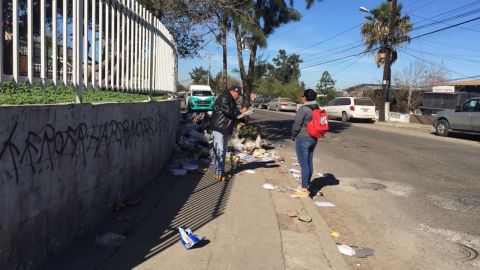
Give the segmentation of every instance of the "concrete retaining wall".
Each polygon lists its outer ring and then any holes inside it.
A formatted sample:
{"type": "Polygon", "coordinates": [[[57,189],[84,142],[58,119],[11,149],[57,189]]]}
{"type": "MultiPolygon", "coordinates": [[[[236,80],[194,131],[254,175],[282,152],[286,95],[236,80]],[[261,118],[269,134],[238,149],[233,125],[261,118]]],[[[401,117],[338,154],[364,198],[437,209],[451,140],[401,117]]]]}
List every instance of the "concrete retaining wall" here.
{"type": "Polygon", "coordinates": [[[179,104],[175,101],[158,102],[92,105],[88,104],[51,105],[0,107],[0,269],[32,269],[45,260],[46,256],[70,245],[74,237],[79,235],[110,211],[108,205],[135,193],[158,175],[173,149],[179,117],[179,104]]]}

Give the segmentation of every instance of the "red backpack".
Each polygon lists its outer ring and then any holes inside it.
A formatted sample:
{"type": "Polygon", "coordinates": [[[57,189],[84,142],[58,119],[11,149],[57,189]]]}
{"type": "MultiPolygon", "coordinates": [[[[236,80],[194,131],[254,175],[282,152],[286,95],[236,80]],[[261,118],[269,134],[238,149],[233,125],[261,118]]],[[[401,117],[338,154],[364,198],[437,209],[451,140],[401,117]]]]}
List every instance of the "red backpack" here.
{"type": "Polygon", "coordinates": [[[326,112],[327,111],[316,108],[312,110],[312,117],[311,121],[307,124],[306,128],[309,135],[315,138],[323,138],[325,133],[329,130],[328,119],[328,117],[326,112]]]}

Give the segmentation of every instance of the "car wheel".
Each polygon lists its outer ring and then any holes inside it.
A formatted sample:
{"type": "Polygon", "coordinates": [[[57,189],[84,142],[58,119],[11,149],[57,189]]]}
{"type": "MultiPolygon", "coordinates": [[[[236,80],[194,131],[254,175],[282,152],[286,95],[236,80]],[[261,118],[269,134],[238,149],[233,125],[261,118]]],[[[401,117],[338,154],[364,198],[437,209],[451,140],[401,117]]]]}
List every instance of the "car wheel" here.
{"type": "Polygon", "coordinates": [[[347,113],[346,112],[342,112],[342,121],[344,122],[348,122],[349,121],[349,117],[347,113]]]}
{"type": "Polygon", "coordinates": [[[443,119],[441,120],[439,120],[436,125],[436,134],[440,136],[448,136],[449,128],[449,124],[447,120],[443,119]]]}

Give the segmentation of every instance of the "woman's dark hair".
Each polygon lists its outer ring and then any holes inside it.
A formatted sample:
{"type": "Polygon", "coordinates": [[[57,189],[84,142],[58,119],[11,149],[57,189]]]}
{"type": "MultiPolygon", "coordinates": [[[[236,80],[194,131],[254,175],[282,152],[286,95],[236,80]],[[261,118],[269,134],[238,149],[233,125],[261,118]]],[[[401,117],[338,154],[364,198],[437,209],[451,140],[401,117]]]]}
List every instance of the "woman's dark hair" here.
{"type": "Polygon", "coordinates": [[[310,89],[308,89],[304,91],[303,95],[306,99],[308,101],[312,101],[316,100],[317,96],[317,94],[314,90],[310,89]]]}

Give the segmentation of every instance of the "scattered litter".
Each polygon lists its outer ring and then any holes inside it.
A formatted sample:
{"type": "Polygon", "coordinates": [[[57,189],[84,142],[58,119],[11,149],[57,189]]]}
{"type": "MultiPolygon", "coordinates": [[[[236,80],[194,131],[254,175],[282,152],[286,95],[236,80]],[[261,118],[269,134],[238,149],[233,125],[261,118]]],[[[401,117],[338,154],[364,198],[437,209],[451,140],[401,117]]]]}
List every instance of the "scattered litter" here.
{"type": "Polygon", "coordinates": [[[105,247],[114,248],[119,247],[124,244],[127,238],[125,236],[115,233],[111,232],[107,232],[100,236],[97,236],[95,240],[95,244],[100,247],[105,247]]]}
{"type": "Polygon", "coordinates": [[[354,256],[358,258],[365,258],[373,255],[374,254],[374,250],[370,248],[364,247],[355,247],[354,250],[355,250],[355,254],[354,256]]]}
{"type": "Polygon", "coordinates": [[[249,170],[244,171],[249,174],[253,174],[257,173],[253,170],[249,169],[249,170]]]}
{"type": "Polygon", "coordinates": [[[283,193],[290,192],[294,192],[298,191],[296,189],[289,186],[275,186],[275,190],[283,193]]]}
{"type": "Polygon", "coordinates": [[[287,213],[288,216],[294,218],[292,217],[297,217],[298,213],[298,211],[296,210],[288,210],[287,213]]]}
{"type": "Polygon", "coordinates": [[[339,233],[335,231],[331,231],[330,234],[333,238],[339,238],[340,237],[340,233],[339,233]]]}
{"type": "Polygon", "coordinates": [[[266,150],[264,149],[255,149],[252,154],[253,157],[258,157],[256,158],[263,157],[264,157],[266,153],[266,150]]]}
{"type": "Polygon", "coordinates": [[[290,165],[295,166],[300,166],[300,164],[298,163],[293,163],[290,165]]]}
{"type": "Polygon", "coordinates": [[[306,213],[302,210],[298,216],[298,220],[300,220],[300,221],[308,223],[312,221],[312,218],[306,213]]]}
{"type": "Polygon", "coordinates": [[[262,186],[264,189],[272,190],[275,189],[275,188],[276,187],[271,184],[267,183],[262,186]]]}
{"type": "Polygon", "coordinates": [[[272,158],[268,157],[263,157],[261,160],[261,162],[265,162],[266,163],[271,162],[274,160],[272,158]]]}
{"type": "Polygon", "coordinates": [[[242,142],[242,140],[238,139],[232,139],[230,142],[230,144],[233,148],[234,150],[239,151],[243,151],[245,146],[244,145],[242,142]]]}
{"type": "Polygon", "coordinates": [[[355,250],[351,247],[347,245],[343,244],[344,245],[337,245],[337,248],[341,254],[349,256],[354,256],[355,254],[355,250]]]}
{"type": "Polygon", "coordinates": [[[295,179],[300,180],[300,174],[294,173],[292,173],[292,175],[295,179]]]}
{"type": "Polygon", "coordinates": [[[292,174],[300,174],[301,172],[301,171],[294,168],[293,168],[289,170],[292,174]]]}
{"type": "Polygon", "coordinates": [[[187,170],[183,169],[170,169],[170,173],[175,176],[183,176],[187,174],[187,170]]]}
{"type": "Polygon", "coordinates": [[[126,205],[131,206],[136,206],[141,202],[143,198],[140,194],[135,194],[137,195],[134,195],[130,197],[125,200],[126,205]]]}
{"type": "Polygon", "coordinates": [[[249,155],[244,153],[241,153],[236,156],[240,158],[240,159],[245,161],[249,163],[252,162],[256,161],[257,160],[253,157],[249,155]]]}
{"type": "Polygon", "coordinates": [[[202,241],[204,237],[200,237],[192,233],[191,229],[184,229],[179,227],[178,229],[180,234],[180,238],[181,242],[187,250],[188,250],[194,246],[196,244],[202,241]]]}
{"type": "Polygon", "coordinates": [[[335,206],[335,205],[329,202],[324,202],[316,201],[315,204],[316,205],[320,207],[331,207],[335,206]]]}
{"type": "Polygon", "coordinates": [[[321,173],[316,173],[314,174],[320,177],[325,177],[325,175],[321,173]]]}
{"type": "Polygon", "coordinates": [[[187,170],[188,171],[194,171],[199,169],[198,164],[191,163],[187,162],[183,162],[182,165],[183,169],[187,170]]]}
{"type": "Polygon", "coordinates": [[[294,198],[303,198],[308,196],[309,195],[308,192],[306,192],[301,190],[297,190],[295,193],[291,194],[291,197],[294,198]]]}

